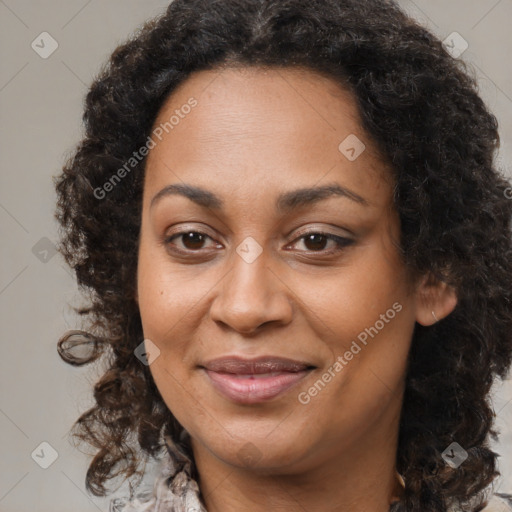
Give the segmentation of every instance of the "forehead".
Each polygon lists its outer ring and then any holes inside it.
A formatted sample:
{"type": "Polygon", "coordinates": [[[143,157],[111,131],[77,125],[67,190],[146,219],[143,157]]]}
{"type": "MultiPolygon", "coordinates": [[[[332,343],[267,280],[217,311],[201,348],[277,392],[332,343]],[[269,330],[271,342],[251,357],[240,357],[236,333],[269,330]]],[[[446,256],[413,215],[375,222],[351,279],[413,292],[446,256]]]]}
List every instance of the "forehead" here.
{"type": "Polygon", "coordinates": [[[159,137],[148,157],[146,169],[146,187],[163,186],[170,182],[193,179],[199,184],[220,180],[224,185],[237,183],[250,189],[272,181],[274,186],[284,189],[291,181],[310,186],[326,178],[330,181],[339,179],[359,189],[382,187],[389,178],[389,169],[362,128],[356,102],[353,94],[332,78],[301,68],[276,68],[247,67],[219,69],[195,72],[167,97],[153,125],[153,134],[158,129],[159,137]],[[346,153],[353,148],[361,154],[354,160],[349,158],[355,153],[346,153]]]}

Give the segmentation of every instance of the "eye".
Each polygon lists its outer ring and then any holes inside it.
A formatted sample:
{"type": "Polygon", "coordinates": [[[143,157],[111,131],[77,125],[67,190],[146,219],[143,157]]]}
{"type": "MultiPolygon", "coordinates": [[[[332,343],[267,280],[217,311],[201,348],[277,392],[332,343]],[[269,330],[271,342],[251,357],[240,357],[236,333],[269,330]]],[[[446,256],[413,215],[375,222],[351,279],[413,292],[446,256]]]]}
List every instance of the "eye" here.
{"type": "MultiPolygon", "coordinates": [[[[353,244],[354,240],[338,236],[330,233],[319,231],[311,231],[300,235],[291,245],[297,244],[297,242],[302,241],[306,252],[320,253],[325,255],[334,254],[353,244]],[[326,249],[329,243],[331,247],[326,249]]],[[[215,242],[212,237],[203,232],[195,230],[186,230],[174,233],[164,239],[164,244],[169,247],[173,252],[184,254],[198,253],[205,249],[222,247],[219,243],[214,243],[209,247],[205,245],[208,240],[215,242]]]]}
{"type": "Polygon", "coordinates": [[[185,253],[186,252],[197,252],[200,250],[205,248],[204,245],[207,239],[214,241],[210,236],[203,232],[192,230],[188,230],[179,232],[165,238],[164,243],[167,245],[174,245],[173,249],[179,252],[185,253]],[[181,242],[178,244],[174,243],[175,239],[181,242]]]}
{"type": "Polygon", "coordinates": [[[325,254],[332,254],[340,251],[344,248],[354,243],[354,240],[338,236],[330,233],[319,231],[310,231],[310,232],[301,234],[301,236],[295,240],[298,241],[302,241],[307,250],[311,252],[321,252],[325,254]],[[324,250],[330,241],[331,243],[331,249],[324,250]]]}

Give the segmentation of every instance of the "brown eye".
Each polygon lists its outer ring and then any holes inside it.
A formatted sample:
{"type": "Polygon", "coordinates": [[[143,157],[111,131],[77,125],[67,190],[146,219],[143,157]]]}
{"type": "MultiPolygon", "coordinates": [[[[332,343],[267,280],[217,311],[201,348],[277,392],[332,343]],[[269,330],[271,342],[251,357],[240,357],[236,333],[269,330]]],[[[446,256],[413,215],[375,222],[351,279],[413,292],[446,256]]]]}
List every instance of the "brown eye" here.
{"type": "MultiPolygon", "coordinates": [[[[199,255],[204,254],[206,250],[214,248],[220,248],[210,236],[202,232],[191,230],[174,233],[163,240],[165,244],[172,252],[185,256],[195,254],[199,255]],[[215,243],[208,247],[208,240],[215,243]]],[[[302,235],[296,239],[295,244],[302,241],[303,247],[299,248],[301,252],[306,252],[319,253],[319,255],[331,255],[342,251],[344,248],[353,244],[354,240],[334,235],[335,234],[313,231],[302,235]]]]}
{"type": "Polygon", "coordinates": [[[172,247],[174,250],[184,252],[188,251],[193,252],[197,252],[204,248],[205,243],[208,239],[212,240],[211,237],[204,233],[195,231],[181,231],[183,232],[176,233],[170,236],[165,239],[165,244],[172,247]],[[176,243],[176,241],[180,241],[182,243],[176,243]]]}
{"type": "Polygon", "coordinates": [[[189,232],[181,235],[183,244],[187,249],[195,250],[193,249],[200,249],[204,243],[205,239],[205,235],[197,232],[189,232]]]}
{"type": "Polygon", "coordinates": [[[328,241],[328,237],[320,233],[312,233],[304,236],[304,243],[307,249],[315,251],[326,249],[325,248],[328,241]]]}
{"type": "Polygon", "coordinates": [[[328,254],[336,253],[353,244],[354,240],[334,235],[334,234],[315,231],[302,234],[295,242],[301,241],[306,251],[316,252],[327,255],[328,254]],[[329,242],[331,242],[332,247],[328,249],[329,242]]]}

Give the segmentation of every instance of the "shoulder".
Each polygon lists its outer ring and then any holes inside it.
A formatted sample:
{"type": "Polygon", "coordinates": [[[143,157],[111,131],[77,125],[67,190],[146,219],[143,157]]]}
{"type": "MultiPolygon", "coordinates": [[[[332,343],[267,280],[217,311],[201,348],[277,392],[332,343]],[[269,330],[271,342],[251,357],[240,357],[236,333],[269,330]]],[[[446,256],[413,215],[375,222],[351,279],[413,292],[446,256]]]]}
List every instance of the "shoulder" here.
{"type": "Polygon", "coordinates": [[[170,476],[168,468],[165,464],[164,470],[154,483],[153,489],[138,493],[130,497],[117,498],[110,500],[110,505],[109,512],[158,512],[162,511],[171,512],[207,512],[200,501],[198,484],[195,480],[191,479],[186,471],[180,471],[173,475],[172,482],[170,476]]]}
{"type": "Polygon", "coordinates": [[[487,505],[481,512],[512,512],[512,495],[508,495],[499,493],[493,495],[489,501],[487,505]]]}
{"type": "MultiPolygon", "coordinates": [[[[175,493],[171,491],[167,483],[160,479],[156,484],[153,492],[140,493],[130,499],[126,498],[118,498],[111,500],[110,505],[109,512],[155,512],[161,509],[159,505],[165,504],[165,510],[171,512],[180,512],[185,510],[188,512],[206,512],[206,509],[201,505],[198,494],[197,484],[188,478],[183,474],[178,474],[178,480],[183,480],[181,483],[181,492],[175,493]]],[[[493,495],[482,512],[512,512],[512,495],[501,494],[499,493],[493,495]]]]}
{"type": "Polygon", "coordinates": [[[154,510],[155,505],[155,501],[152,496],[148,495],[143,495],[139,494],[132,498],[116,498],[111,500],[110,503],[109,512],[149,512],[154,510]]]}

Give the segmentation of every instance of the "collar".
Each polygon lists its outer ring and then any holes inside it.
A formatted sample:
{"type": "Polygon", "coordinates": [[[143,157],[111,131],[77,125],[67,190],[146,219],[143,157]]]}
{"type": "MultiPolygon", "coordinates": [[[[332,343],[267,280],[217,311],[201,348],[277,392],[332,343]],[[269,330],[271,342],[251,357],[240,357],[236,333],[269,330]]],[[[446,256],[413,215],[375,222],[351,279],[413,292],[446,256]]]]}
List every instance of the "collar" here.
{"type": "MultiPolygon", "coordinates": [[[[169,437],[165,437],[165,443],[166,449],[159,463],[158,474],[151,491],[146,490],[135,494],[128,498],[115,498],[110,501],[109,512],[207,512],[200,496],[200,491],[197,483],[191,476],[192,462],[169,437]]],[[[494,494],[482,512],[512,512],[512,496],[494,494]]],[[[390,512],[399,512],[403,509],[399,501],[390,506],[390,512]]],[[[457,512],[458,508],[451,508],[451,512],[457,512]]]]}

